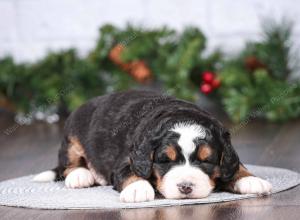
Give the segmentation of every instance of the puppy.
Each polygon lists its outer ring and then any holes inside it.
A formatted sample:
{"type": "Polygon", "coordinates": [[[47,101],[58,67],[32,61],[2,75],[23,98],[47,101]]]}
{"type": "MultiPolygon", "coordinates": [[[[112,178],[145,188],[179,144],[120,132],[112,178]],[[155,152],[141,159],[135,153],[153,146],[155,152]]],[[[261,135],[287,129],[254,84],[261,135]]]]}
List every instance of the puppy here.
{"type": "Polygon", "coordinates": [[[236,193],[269,194],[272,187],[270,183],[253,175],[243,166],[231,144],[230,135],[223,125],[208,113],[200,109],[197,105],[171,97],[148,91],[129,91],[96,97],[80,107],[70,115],[65,124],[64,135],[58,158],[58,165],[55,169],[38,174],[33,180],[41,182],[45,181],[64,180],[67,188],[81,188],[96,185],[105,185],[112,184],[115,190],[120,191],[120,200],[124,202],[140,202],[153,200],[156,193],[168,199],[191,199],[207,197],[214,190],[224,190],[236,193]]]}

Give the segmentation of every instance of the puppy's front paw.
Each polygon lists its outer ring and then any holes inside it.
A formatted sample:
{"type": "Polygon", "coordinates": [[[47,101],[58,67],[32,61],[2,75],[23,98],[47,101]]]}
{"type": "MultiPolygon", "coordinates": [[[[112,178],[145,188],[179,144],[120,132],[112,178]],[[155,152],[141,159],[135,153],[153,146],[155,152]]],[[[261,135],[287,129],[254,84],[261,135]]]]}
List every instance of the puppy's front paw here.
{"type": "Polygon", "coordinates": [[[272,187],[272,186],[269,182],[258,177],[250,176],[246,177],[244,177],[240,179],[235,183],[234,187],[234,191],[238,193],[245,194],[267,194],[271,193],[272,187]]]}
{"type": "Polygon", "coordinates": [[[81,188],[88,187],[93,185],[95,180],[94,179],[91,173],[88,169],[84,168],[77,168],[68,174],[65,180],[65,183],[66,187],[71,188],[81,188]]]}
{"type": "Polygon", "coordinates": [[[152,187],[148,181],[144,180],[139,180],[137,181],[132,183],[125,187],[125,189],[121,192],[120,197],[120,201],[123,202],[141,202],[154,200],[155,194],[153,187],[152,187]]]}

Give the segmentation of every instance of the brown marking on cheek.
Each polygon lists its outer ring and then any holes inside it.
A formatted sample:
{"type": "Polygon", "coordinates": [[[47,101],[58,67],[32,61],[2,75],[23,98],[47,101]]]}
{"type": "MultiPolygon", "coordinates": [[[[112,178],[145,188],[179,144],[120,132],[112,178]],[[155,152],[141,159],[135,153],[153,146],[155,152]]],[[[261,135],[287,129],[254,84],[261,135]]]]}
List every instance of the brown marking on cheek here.
{"type": "Polygon", "coordinates": [[[161,192],[162,186],[162,176],[159,174],[158,169],[157,171],[154,167],[153,171],[155,178],[156,176],[155,185],[157,190],[161,192]]]}
{"type": "Polygon", "coordinates": [[[74,136],[70,136],[72,137],[69,137],[69,144],[67,154],[68,160],[68,164],[63,174],[65,177],[72,171],[76,168],[82,166],[83,162],[84,161],[85,161],[86,156],[84,150],[84,149],[78,138],[74,136]]]}
{"type": "Polygon", "coordinates": [[[217,186],[216,185],[216,183],[214,179],[209,179],[209,184],[213,187],[217,186]]]}
{"type": "Polygon", "coordinates": [[[172,146],[168,146],[165,151],[166,154],[170,160],[175,161],[177,157],[177,153],[174,147],[172,146]]]}
{"type": "Polygon", "coordinates": [[[219,167],[215,167],[212,174],[211,173],[210,178],[209,182],[210,180],[210,186],[211,184],[214,188],[216,186],[216,182],[217,178],[219,178],[221,176],[220,169],[219,167]]]}
{"type": "Polygon", "coordinates": [[[198,155],[198,159],[203,161],[204,160],[205,160],[212,155],[212,150],[210,146],[208,145],[202,145],[204,146],[200,146],[198,152],[197,157],[198,155]]]}
{"type": "Polygon", "coordinates": [[[138,181],[138,180],[142,180],[142,178],[135,175],[132,175],[130,176],[126,179],[124,181],[122,185],[122,189],[123,189],[132,183],[138,181]]]}
{"type": "Polygon", "coordinates": [[[214,180],[220,177],[221,175],[220,167],[216,166],[218,167],[215,167],[211,176],[209,177],[214,180]]]}

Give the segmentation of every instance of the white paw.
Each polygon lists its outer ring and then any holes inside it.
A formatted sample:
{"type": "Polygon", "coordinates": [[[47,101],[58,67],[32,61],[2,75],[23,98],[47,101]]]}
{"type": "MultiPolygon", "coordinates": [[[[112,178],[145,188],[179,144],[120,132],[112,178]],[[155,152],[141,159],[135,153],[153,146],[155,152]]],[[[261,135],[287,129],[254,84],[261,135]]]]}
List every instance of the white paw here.
{"type": "Polygon", "coordinates": [[[34,176],[34,178],[32,180],[35,182],[45,182],[54,181],[56,177],[56,173],[54,171],[50,170],[46,171],[45,171],[34,176]]]}
{"type": "Polygon", "coordinates": [[[137,181],[132,183],[125,187],[125,189],[121,192],[120,197],[120,201],[123,202],[141,202],[154,200],[155,194],[153,187],[152,187],[148,181],[144,180],[139,180],[137,181]]]}
{"type": "Polygon", "coordinates": [[[77,168],[68,174],[65,180],[65,183],[66,187],[71,188],[82,188],[92,186],[94,183],[94,179],[91,173],[88,169],[84,168],[77,168]]]}
{"type": "Polygon", "coordinates": [[[235,192],[243,194],[267,194],[271,193],[272,187],[272,186],[269,182],[258,177],[250,176],[246,177],[244,177],[239,180],[235,183],[234,190],[235,192]]]}

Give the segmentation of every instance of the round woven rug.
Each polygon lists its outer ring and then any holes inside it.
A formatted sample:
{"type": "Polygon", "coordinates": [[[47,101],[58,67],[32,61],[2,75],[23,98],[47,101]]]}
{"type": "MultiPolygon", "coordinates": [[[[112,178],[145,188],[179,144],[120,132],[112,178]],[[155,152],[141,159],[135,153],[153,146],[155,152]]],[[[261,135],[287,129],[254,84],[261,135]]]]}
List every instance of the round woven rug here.
{"type": "MultiPolygon", "coordinates": [[[[32,208],[45,209],[103,209],[126,208],[137,208],[193,204],[212,203],[244,199],[259,196],[251,194],[242,195],[224,192],[212,193],[209,197],[201,199],[169,200],[167,199],[158,199],[149,202],[133,203],[123,203],[119,201],[119,193],[113,190],[111,186],[102,186],[80,189],[69,189],[65,187],[63,182],[58,182],[40,183],[32,182],[33,175],[27,176],[0,182],[0,205],[32,208]]],[[[249,165],[245,166],[257,176],[261,177],[271,182],[273,186],[273,190],[272,193],[277,193],[291,188],[300,184],[300,177],[299,173],[290,170],[278,168],[249,165]]]]}

